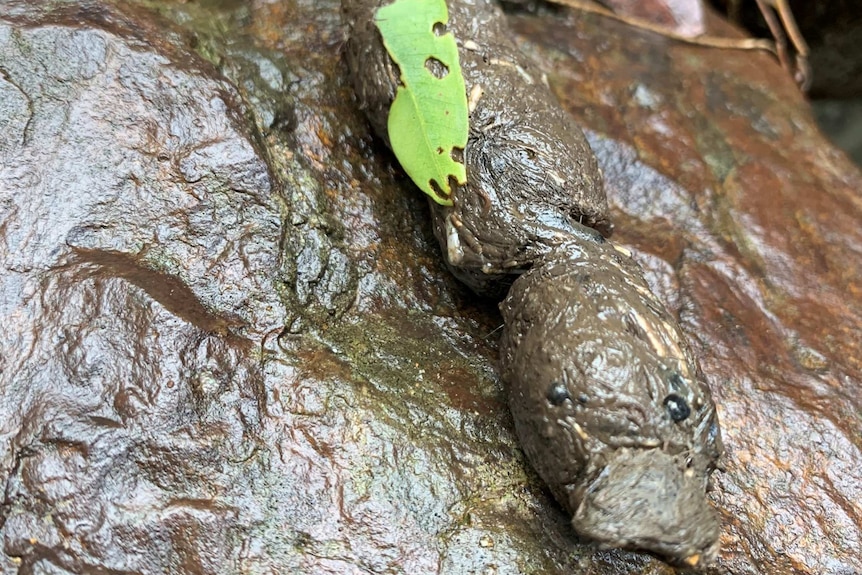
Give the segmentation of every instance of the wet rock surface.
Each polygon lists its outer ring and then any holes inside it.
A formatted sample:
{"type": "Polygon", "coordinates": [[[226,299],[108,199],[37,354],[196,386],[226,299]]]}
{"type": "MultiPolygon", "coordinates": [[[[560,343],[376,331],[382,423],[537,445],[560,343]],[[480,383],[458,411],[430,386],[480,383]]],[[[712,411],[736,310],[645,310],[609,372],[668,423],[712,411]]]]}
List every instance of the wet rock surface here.
{"type": "Polygon", "coordinates": [[[373,148],[336,54],[341,38],[338,9],[286,5],[318,31],[309,36],[286,30],[280,50],[212,40],[221,22],[208,20],[192,34],[149,12],[107,4],[4,3],[2,7],[2,89],[11,127],[2,133],[3,278],[2,321],[3,572],[252,573],[467,572],[498,564],[501,572],[554,570],[568,555],[531,552],[538,534],[549,549],[566,547],[541,534],[548,525],[566,525],[559,511],[539,504],[512,434],[490,347],[499,317],[455,286],[434,250],[422,202],[406,193],[398,175],[373,148]],[[189,45],[218,61],[222,49],[229,81],[189,45]],[[522,516],[521,526],[509,529],[512,515],[522,516]]]}
{"type": "MultiPolygon", "coordinates": [[[[0,1],[0,258],[2,265],[0,361],[3,572],[332,573],[663,573],[672,569],[645,555],[597,549],[578,539],[520,454],[495,361],[498,312],[450,278],[436,245],[424,200],[395,166],[356,107],[340,50],[344,40],[338,2],[148,4],[162,13],[92,2],[80,5],[0,1]]],[[[852,573],[861,571],[858,416],[860,368],[859,172],[819,135],[791,80],[771,59],[680,46],[592,16],[577,17],[561,10],[555,18],[517,17],[520,44],[547,71],[559,99],[584,124],[603,170],[619,241],[633,248],[652,288],[679,317],[716,397],[729,456],[712,495],[721,514],[722,550],[716,573],[852,573]]]]}

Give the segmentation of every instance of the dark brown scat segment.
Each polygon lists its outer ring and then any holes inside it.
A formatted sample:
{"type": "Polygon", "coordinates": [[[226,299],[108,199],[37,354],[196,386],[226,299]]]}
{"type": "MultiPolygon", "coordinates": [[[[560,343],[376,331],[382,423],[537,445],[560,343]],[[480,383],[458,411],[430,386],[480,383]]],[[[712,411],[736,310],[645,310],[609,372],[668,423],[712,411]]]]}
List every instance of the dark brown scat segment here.
{"type": "Polygon", "coordinates": [[[689,567],[707,564],[715,559],[718,549],[719,524],[715,513],[704,501],[704,482],[694,474],[685,472],[685,462],[660,450],[629,450],[623,449],[612,454],[607,465],[582,493],[573,516],[573,526],[580,534],[596,540],[616,545],[625,540],[628,547],[647,549],[668,559],[675,564],[689,567]]]}
{"type": "Polygon", "coordinates": [[[576,530],[608,545],[651,551],[679,564],[697,555],[702,562],[714,558],[719,525],[704,493],[708,477],[720,452],[720,438],[708,389],[702,380],[682,377],[672,365],[683,361],[691,373],[698,373],[688,351],[682,348],[680,357],[663,357],[653,344],[634,332],[626,318],[633,314],[651,331],[664,351],[673,350],[668,342],[682,340],[675,323],[663,310],[657,309],[636,266],[625,258],[610,258],[611,244],[581,244],[562,247],[517,280],[501,307],[507,328],[501,345],[504,373],[510,384],[510,403],[520,440],[531,461],[563,505],[573,514],[576,530]],[[564,412],[550,400],[563,396],[557,384],[565,380],[567,396],[578,398],[577,408],[564,412]],[[602,493],[633,498],[629,507],[608,501],[602,493]],[[645,477],[643,487],[634,482],[639,476],[645,477]],[[700,400],[703,410],[690,409],[700,400]]]}
{"type": "Polygon", "coordinates": [[[374,15],[380,3],[363,0],[345,0],[341,3],[343,15],[343,21],[348,28],[347,41],[345,45],[345,57],[351,72],[351,78],[359,106],[364,112],[378,137],[389,145],[387,122],[390,106],[395,97],[401,75],[397,67],[388,55],[374,21],[374,15]]]}
{"type": "MultiPolygon", "coordinates": [[[[460,45],[459,56],[468,94],[480,94],[470,114],[471,133],[461,161],[467,168],[468,182],[458,193],[459,201],[452,208],[433,207],[435,233],[445,252],[464,252],[453,272],[474,290],[487,295],[497,295],[507,275],[520,273],[560,241],[560,237],[578,233],[576,226],[589,226],[608,234],[610,227],[607,203],[596,161],[580,129],[562,109],[540,79],[540,75],[514,46],[503,15],[494,3],[483,0],[473,3],[450,1],[448,30],[454,33],[460,45]],[[450,246],[445,222],[453,212],[461,223],[458,247],[450,246]],[[475,33],[473,22],[482,22],[481,35],[475,33]],[[483,55],[492,55],[486,63],[483,55]],[[482,246],[481,253],[472,246],[482,246]]],[[[346,55],[358,100],[380,138],[387,142],[387,114],[397,86],[397,69],[387,55],[372,20],[379,1],[344,0],[345,23],[350,27],[346,55]]]]}
{"type": "Polygon", "coordinates": [[[434,57],[428,57],[425,61],[424,66],[436,79],[444,79],[449,73],[449,67],[438,59],[434,57]]]}

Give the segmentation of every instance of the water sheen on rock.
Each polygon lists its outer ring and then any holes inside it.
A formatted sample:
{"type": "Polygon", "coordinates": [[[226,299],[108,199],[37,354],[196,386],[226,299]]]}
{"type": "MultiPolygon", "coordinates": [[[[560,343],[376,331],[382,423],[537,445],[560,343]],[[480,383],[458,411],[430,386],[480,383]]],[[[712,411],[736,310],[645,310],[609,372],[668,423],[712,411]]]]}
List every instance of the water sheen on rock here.
{"type": "MultiPolygon", "coordinates": [[[[0,477],[2,481],[0,572],[6,573],[470,573],[670,573],[670,567],[641,554],[600,550],[578,539],[519,451],[495,357],[500,314],[449,277],[435,240],[426,204],[375,139],[356,105],[340,50],[345,39],[338,0],[266,2],[41,2],[0,0],[0,477]]],[[[821,138],[792,82],[769,57],[679,46],[590,15],[548,11],[514,17],[516,39],[546,73],[557,96],[584,126],[603,172],[618,241],[632,247],[651,287],[678,317],[716,393],[728,454],[712,495],[722,513],[722,552],[716,572],[785,574],[862,572],[858,432],[862,279],[858,170],[821,138]]]]}

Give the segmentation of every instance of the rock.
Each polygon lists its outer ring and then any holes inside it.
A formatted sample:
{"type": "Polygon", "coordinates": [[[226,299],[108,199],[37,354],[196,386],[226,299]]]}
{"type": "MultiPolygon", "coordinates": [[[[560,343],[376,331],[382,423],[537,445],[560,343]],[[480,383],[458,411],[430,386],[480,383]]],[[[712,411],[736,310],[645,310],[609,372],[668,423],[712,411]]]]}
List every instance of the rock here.
{"type": "MultiPolygon", "coordinates": [[[[154,3],[162,16],[129,4],[0,1],[0,339],[0,467],[4,487],[1,572],[258,573],[668,573],[670,568],[646,555],[598,550],[578,539],[519,451],[496,367],[497,303],[478,299],[449,276],[435,242],[424,201],[374,137],[356,105],[339,50],[344,39],[337,0],[260,3],[154,3]]],[[[558,95],[585,126],[603,169],[617,225],[616,239],[632,247],[656,292],[679,315],[717,398],[728,453],[727,472],[717,474],[714,499],[723,517],[721,573],[844,573],[862,570],[857,483],[859,350],[858,171],[820,137],[790,79],[768,58],[671,44],[595,17],[568,20],[563,10],[557,18],[517,18],[521,44],[547,71],[558,95]]]]}
{"type": "Polygon", "coordinates": [[[267,407],[263,337],[283,324],[283,312],[274,296],[278,280],[280,213],[269,170],[241,117],[243,106],[234,88],[147,15],[93,3],[51,9],[52,3],[5,2],[0,28],[3,100],[10,112],[0,140],[2,211],[2,375],[2,473],[6,496],[2,507],[3,571],[58,572],[117,570],[133,573],[216,572],[240,560],[238,549],[254,523],[247,469],[254,468],[267,407]]]}
{"type": "Polygon", "coordinates": [[[695,37],[705,33],[706,10],[704,4],[701,0],[605,0],[601,3],[613,10],[617,14],[642,19],[671,30],[679,35],[687,37],[695,37]]]}
{"type": "Polygon", "coordinates": [[[769,56],[695,49],[590,16],[573,13],[555,23],[522,17],[516,27],[540,61],[546,62],[551,84],[567,109],[583,121],[604,173],[618,239],[632,248],[641,264],[651,270],[651,287],[676,309],[714,392],[727,451],[726,472],[715,475],[715,500],[723,514],[722,559],[716,573],[862,573],[859,484],[853,479],[860,464],[858,433],[860,362],[860,264],[860,171],[819,133],[809,107],[784,71],[769,56]]]}
{"type": "Polygon", "coordinates": [[[434,572],[463,572],[495,565],[500,573],[553,571],[560,558],[530,550],[555,547],[567,558],[571,542],[551,540],[567,530],[563,514],[547,502],[517,448],[495,369],[493,335],[499,319],[491,303],[477,302],[450,278],[436,252],[424,205],[372,144],[336,57],[340,26],[337,7],[303,13],[316,41],[285,33],[288,56],[248,44],[216,45],[203,28],[180,30],[148,11],[105,3],[3,2],[0,29],[4,123],[1,143],[2,269],[0,388],[3,572],[258,573],[434,572]],[[192,44],[211,56],[224,49],[223,74],[188,48],[192,44]]]}

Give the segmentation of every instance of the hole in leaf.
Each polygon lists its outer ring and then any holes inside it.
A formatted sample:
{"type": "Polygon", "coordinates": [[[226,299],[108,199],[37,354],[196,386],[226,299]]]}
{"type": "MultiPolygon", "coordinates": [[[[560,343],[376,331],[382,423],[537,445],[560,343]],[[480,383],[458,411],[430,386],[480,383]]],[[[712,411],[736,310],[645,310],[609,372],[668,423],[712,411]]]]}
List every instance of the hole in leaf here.
{"type": "Polygon", "coordinates": [[[390,58],[389,61],[392,67],[392,78],[397,80],[397,85],[404,87],[403,77],[401,71],[400,66],[390,58]]]}
{"type": "Polygon", "coordinates": [[[433,57],[430,57],[425,60],[425,68],[435,77],[439,79],[443,79],[447,76],[449,72],[449,68],[443,63],[439,60],[433,57]]]}
{"type": "Polygon", "coordinates": [[[464,152],[463,148],[453,147],[450,156],[453,161],[463,164],[464,162],[464,152]]]}
{"type": "Polygon", "coordinates": [[[441,22],[436,22],[433,26],[432,30],[435,35],[439,37],[447,33],[447,28],[445,24],[441,22]]]}
{"type": "Polygon", "coordinates": [[[448,178],[449,188],[452,190],[456,190],[460,185],[457,179],[454,175],[449,175],[448,178]]]}
{"type": "Polygon", "coordinates": [[[444,191],[439,185],[435,179],[429,179],[429,185],[437,196],[441,198],[448,198],[449,194],[444,191]]]}

